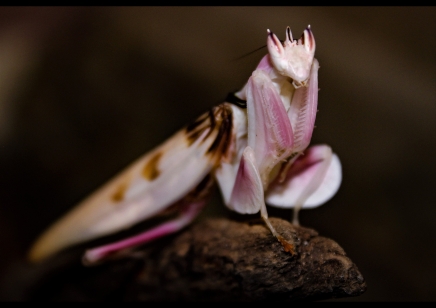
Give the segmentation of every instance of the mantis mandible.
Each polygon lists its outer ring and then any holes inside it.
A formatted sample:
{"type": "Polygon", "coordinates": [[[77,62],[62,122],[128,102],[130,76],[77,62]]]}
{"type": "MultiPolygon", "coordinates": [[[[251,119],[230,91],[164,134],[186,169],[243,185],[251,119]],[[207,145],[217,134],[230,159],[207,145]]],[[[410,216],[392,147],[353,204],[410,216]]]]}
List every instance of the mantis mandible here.
{"type": "Polygon", "coordinates": [[[267,30],[267,44],[268,54],[263,57],[243,88],[238,92],[229,94],[225,102],[216,106],[176,133],[161,145],[141,157],[86,199],[42,234],[31,249],[29,257],[33,261],[39,261],[69,246],[117,232],[165,212],[176,213],[174,218],[141,233],[120,241],[87,250],[83,259],[86,264],[96,263],[117,252],[143,244],[177,231],[191,223],[205,205],[213,185],[218,183],[225,205],[232,210],[242,214],[254,214],[259,212],[266,225],[287,251],[294,253],[293,244],[286,241],[274,228],[269,221],[266,205],[294,209],[293,223],[298,224],[299,209],[319,206],[327,201],[338,191],[342,178],[341,163],[328,145],[318,145],[309,147],[315,122],[318,100],[318,74],[319,64],[315,56],[315,39],[309,25],[298,40],[293,38],[290,28],[286,28],[286,40],[282,43],[272,31],[267,30]]]}

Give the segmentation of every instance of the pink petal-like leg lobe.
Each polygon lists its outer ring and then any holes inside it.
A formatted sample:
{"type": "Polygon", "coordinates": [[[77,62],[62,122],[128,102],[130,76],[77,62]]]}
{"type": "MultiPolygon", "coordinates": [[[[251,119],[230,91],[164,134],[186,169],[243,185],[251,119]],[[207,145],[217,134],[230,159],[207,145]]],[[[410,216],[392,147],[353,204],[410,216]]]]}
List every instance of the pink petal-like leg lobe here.
{"type": "Polygon", "coordinates": [[[259,174],[257,168],[253,150],[251,147],[247,146],[244,150],[239,166],[230,200],[228,207],[237,212],[243,214],[251,214],[258,213],[264,203],[264,192],[259,174]]]}
{"type": "Polygon", "coordinates": [[[338,158],[327,145],[317,145],[309,148],[303,155],[299,157],[289,169],[284,182],[275,181],[270,187],[266,195],[266,202],[270,205],[277,207],[288,208],[294,208],[294,218],[293,223],[298,225],[298,211],[302,208],[311,208],[316,207],[328,201],[337,191],[340,185],[342,178],[341,164],[338,158]]]}

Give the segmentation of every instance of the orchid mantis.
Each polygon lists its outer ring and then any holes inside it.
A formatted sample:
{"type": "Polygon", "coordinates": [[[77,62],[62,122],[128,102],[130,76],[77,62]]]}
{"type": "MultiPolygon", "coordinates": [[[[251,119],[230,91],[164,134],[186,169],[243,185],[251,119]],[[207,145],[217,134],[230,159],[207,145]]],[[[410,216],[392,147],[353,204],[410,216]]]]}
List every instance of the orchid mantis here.
{"type": "Polygon", "coordinates": [[[137,160],[118,175],[86,199],[44,233],[33,246],[29,256],[32,261],[39,261],[69,246],[117,232],[165,212],[176,213],[176,217],[139,234],[117,242],[90,249],[84,254],[84,262],[90,264],[98,262],[110,255],[176,232],[190,223],[205,205],[213,184],[217,182],[227,208],[242,214],[259,213],[272,233],[282,243],[285,250],[293,253],[293,245],[285,240],[276,231],[269,221],[266,204],[284,208],[294,208],[294,224],[298,224],[298,211],[302,208],[316,207],[328,201],[337,191],[341,182],[341,163],[328,145],[319,145],[308,148],[312,134],[317,110],[319,62],[314,58],[315,40],[309,25],[298,40],[293,39],[290,28],[286,28],[286,38],[283,43],[268,29],[267,40],[268,54],[263,57],[246,84],[240,91],[229,95],[225,102],[213,108],[182,129],[161,145],[137,160]]]}

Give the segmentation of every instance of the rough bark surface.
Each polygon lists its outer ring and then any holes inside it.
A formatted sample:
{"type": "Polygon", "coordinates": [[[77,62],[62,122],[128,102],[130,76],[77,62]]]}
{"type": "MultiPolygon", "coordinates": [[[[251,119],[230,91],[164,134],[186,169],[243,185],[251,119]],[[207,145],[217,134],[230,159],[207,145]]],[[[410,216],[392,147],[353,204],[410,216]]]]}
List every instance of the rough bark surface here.
{"type": "Polygon", "coordinates": [[[366,289],[366,283],[356,266],[346,255],[343,249],[333,240],[319,236],[316,231],[302,227],[296,227],[284,220],[270,217],[273,227],[289,241],[293,241],[296,246],[296,254],[292,255],[274,238],[261,220],[254,220],[242,222],[221,218],[203,220],[169,239],[145,246],[123,259],[109,261],[95,267],[84,267],[78,261],[44,276],[44,280],[36,281],[32,293],[33,300],[118,301],[270,301],[320,300],[361,295],[366,289]]]}

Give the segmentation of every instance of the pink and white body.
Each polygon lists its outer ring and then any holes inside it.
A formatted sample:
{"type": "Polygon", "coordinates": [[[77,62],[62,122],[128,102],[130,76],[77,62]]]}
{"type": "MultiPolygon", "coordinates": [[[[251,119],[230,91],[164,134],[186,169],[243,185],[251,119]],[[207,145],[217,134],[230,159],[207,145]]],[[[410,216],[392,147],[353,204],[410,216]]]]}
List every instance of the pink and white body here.
{"type": "Polygon", "coordinates": [[[37,262],[67,247],[126,229],[144,220],[169,212],[177,215],[157,226],[139,234],[117,242],[90,249],[84,254],[84,264],[96,263],[114,254],[175,232],[192,222],[206,203],[213,184],[217,181],[227,208],[242,214],[259,213],[272,233],[283,245],[286,250],[293,253],[293,245],[282,238],[269,222],[266,204],[277,207],[294,209],[294,224],[298,224],[298,211],[303,208],[312,208],[327,202],[338,190],[342,177],[340,161],[328,145],[317,145],[308,148],[313,132],[318,100],[318,61],[314,58],[315,40],[309,25],[299,40],[294,40],[289,27],[286,31],[286,39],[283,43],[268,29],[267,44],[268,54],[264,56],[244,87],[238,92],[228,96],[225,102],[215,107],[178,132],[161,145],[140,158],[86,199],[51,227],[36,241],[29,254],[30,260],[37,262]]]}

